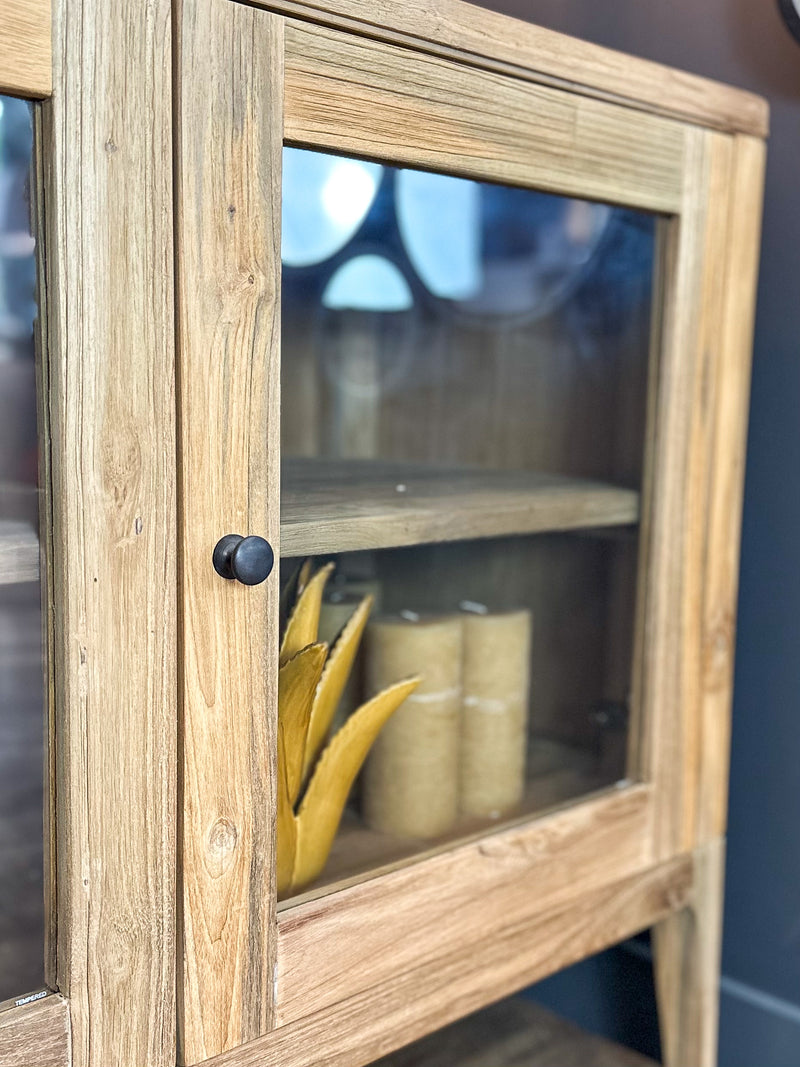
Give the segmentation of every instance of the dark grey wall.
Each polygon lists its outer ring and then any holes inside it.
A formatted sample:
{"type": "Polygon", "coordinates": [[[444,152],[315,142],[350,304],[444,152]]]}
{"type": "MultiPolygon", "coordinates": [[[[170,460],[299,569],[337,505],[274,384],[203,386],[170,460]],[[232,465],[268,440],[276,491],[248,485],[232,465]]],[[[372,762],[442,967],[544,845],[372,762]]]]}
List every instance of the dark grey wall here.
{"type": "MultiPolygon", "coordinates": [[[[773,0],[487,0],[483,5],[557,30],[754,90],[769,99],[772,114],[758,306],[745,501],[736,670],[723,972],[721,1067],[789,1067],[800,1062],[800,50],[783,26],[773,0]]],[[[599,1004],[612,998],[621,980],[619,958],[612,964],[574,974],[574,978],[546,988],[565,1010],[587,1011],[596,1019],[604,1016],[599,1004]]]]}

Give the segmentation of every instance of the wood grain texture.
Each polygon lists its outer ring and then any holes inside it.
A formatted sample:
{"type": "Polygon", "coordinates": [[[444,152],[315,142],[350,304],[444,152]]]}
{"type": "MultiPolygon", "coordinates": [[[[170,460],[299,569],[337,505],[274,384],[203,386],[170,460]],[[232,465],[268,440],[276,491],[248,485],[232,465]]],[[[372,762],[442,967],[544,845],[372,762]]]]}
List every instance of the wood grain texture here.
{"type": "Polygon", "coordinates": [[[719,368],[717,377],[707,512],[707,540],[701,645],[702,649],[701,708],[699,736],[698,791],[695,839],[698,845],[722,835],[726,825],[735,632],[747,422],[765,160],[765,145],[754,138],[738,137],[733,140],[728,194],[723,201],[727,211],[727,240],[724,251],[713,256],[721,290],[719,312],[715,327],[719,368]]]}
{"type": "MultiPolygon", "coordinates": [[[[533,923],[542,910],[562,905],[620,877],[638,872],[650,862],[648,828],[652,813],[652,797],[648,787],[636,786],[579,804],[527,825],[502,831],[320,899],[281,912],[278,929],[278,1022],[279,1027],[332,1007],[341,1000],[390,985],[394,976],[420,966],[422,958],[435,975],[456,945],[471,956],[476,969],[492,956],[499,931],[504,925],[533,923]],[[497,908],[487,908],[488,900],[499,902],[497,908]]],[[[484,993],[489,1000],[494,990],[489,976],[484,993]]]]}
{"type": "Polygon", "coordinates": [[[632,524],[638,520],[638,493],[624,488],[535,472],[487,470],[365,460],[334,461],[305,459],[284,460],[282,476],[281,517],[281,546],[284,557],[353,551],[423,543],[632,524]]]}
{"type": "Polygon", "coordinates": [[[51,29],[51,0],[5,0],[0,7],[0,92],[32,98],[41,98],[50,95],[53,83],[51,29]]]}
{"type": "Polygon", "coordinates": [[[0,520],[0,584],[39,580],[39,541],[34,529],[26,523],[9,520],[0,520]]]}
{"type": "MultiPolygon", "coordinates": [[[[327,1011],[309,1015],[243,1048],[210,1061],[209,1067],[344,1067],[360,1067],[397,1048],[633,934],[659,920],[691,898],[692,857],[680,857],[668,863],[591,889],[558,907],[534,909],[523,919],[512,913],[504,923],[488,897],[483,899],[483,913],[492,923],[491,935],[481,940],[481,952],[476,955],[473,938],[448,940],[446,955],[436,960],[427,959],[408,969],[399,964],[388,969],[383,981],[367,990],[351,994],[327,1011]]],[[[407,934],[402,934],[393,947],[402,949],[407,934]]],[[[527,892],[535,897],[535,884],[527,892]]]]}
{"type": "Polygon", "coordinates": [[[658,389],[650,449],[652,453],[645,601],[640,624],[646,637],[642,650],[641,698],[642,704],[640,770],[645,780],[655,783],[657,800],[654,834],[657,856],[662,859],[691,847],[692,796],[691,791],[693,749],[698,711],[699,648],[697,614],[702,595],[703,501],[697,501],[694,474],[698,454],[693,437],[694,407],[706,368],[700,328],[703,301],[704,253],[709,205],[709,133],[696,129],[688,134],[684,200],[680,217],[668,223],[660,275],[663,279],[658,389]]]}
{"type": "Polygon", "coordinates": [[[677,122],[485,71],[465,69],[451,62],[317,26],[286,20],[285,138],[289,141],[448,172],[659,211],[676,211],[681,204],[684,127],[677,122]]]}
{"type": "Polygon", "coordinates": [[[280,20],[228,0],[184,0],[178,13],[177,248],[180,443],[181,447],[180,557],[183,634],[183,844],[181,877],[182,945],[179,981],[180,1043],[183,1062],[194,1064],[265,1033],[272,1021],[275,908],[274,849],[278,594],[278,571],[256,588],[220,578],[210,563],[215,542],[225,533],[259,534],[279,550],[279,393],[280,188],[282,44],[280,20]]]}
{"type": "Polygon", "coordinates": [[[54,7],[54,94],[44,105],[38,151],[43,187],[45,270],[40,282],[49,415],[45,432],[50,441],[53,559],[51,589],[53,594],[58,873],[57,985],[70,1002],[73,1067],[107,1067],[115,1063],[173,1067],[175,1046],[176,588],[174,333],[171,160],[171,45],[169,0],[152,0],[145,9],[135,0],[56,0],[54,7]]]}
{"type": "MultiPolygon", "coordinates": [[[[713,441],[718,384],[727,372],[720,343],[725,277],[723,266],[727,243],[732,137],[708,131],[698,135],[695,174],[688,186],[690,202],[703,190],[702,218],[695,218],[695,277],[684,295],[676,319],[685,353],[691,352],[693,365],[686,408],[684,472],[682,479],[682,572],[681,627],[674,643],[675,669],[681,671],[682,700],[669,725],[671,761],[661,761],[658,772],[663,786],[667,819],[663,824],[666,848],[691,849],[693,845],[702,752],[701,721],[701,689],[702,617],[709,517],[710,486],[713,473],[713,441]]],[[[727,777],[727,767],[718,768],[727,777]]]]}
{"type": "Polygon", "coordinates": [[[664,1067],[716,1067],[719,1005],[719,981],[722,935],[722,914],[725,848],[723,839],[708,842],[694,854],[695,886],[689,906],[675,911],[655,926],[653,933],[654,965],[664,1067]]]}
{"type": "Polygon", "coordinates": [[[648,585],[651,610],[662,619],[652,645],[650,682],[664,672],[649,691],[654,704],[647,776],[652,775],[660,795],[656,833],[662,858],[720,835],[724,831],[727,791],[731,696],[745,439],[764,160],[763,142],[706,131],[694,134],[694,162],[687,167],[687,201],[680,226],[676,226],[666,294],[664,361],[672,361],[683,381],[678,399],[671,402],[660,422],[663,488],[655,488],[656,521],[653,562],[648,585]]]}
{"type": "Polygon", "coordinates": [[[373,1067],[654,1067],[654,1061],[620,1045],[584,1031],[527,998],[513,997],[483,1010],[376,1062],[373,1067]]]}
{"type": "Polygon", "coordinates": [[[456,0],[406,0],[401,4],[380,0],[367,5],[361,0],[253,0],[257,4],[280,12],[453,59],[463,63],[605,99],[614,100],[635,108],[725,130],[764,136],[768,129],[768,104],[754,94],[636,57],[630,56],[456,0]]]}
{"type": "Polygon", "coordinates": [[[70,1022],[67,1001],[57,995],[49,995],[43,999],[0,1012],[0,1063],[6,1067],[71,1067],[70,1022]]]}

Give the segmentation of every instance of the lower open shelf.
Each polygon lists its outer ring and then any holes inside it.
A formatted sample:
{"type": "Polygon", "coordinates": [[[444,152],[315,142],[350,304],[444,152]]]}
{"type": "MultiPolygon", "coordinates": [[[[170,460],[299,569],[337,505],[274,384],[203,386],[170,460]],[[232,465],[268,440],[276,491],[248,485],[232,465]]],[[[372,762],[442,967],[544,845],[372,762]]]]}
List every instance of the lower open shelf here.
{"type": "Polygon", "coordinates": [[[614,786],[615,782],[593,751],[546,738],[536,738],[531,750],[525,796],[519,808],[498,819],[461,818],[443,837],[425,840],[398,837],[373,830],[364,824],[358,814],[356,802],[351,803],[346,810],[323,874],[318,880],[301,893],[279,903],[280,910],[345,887],[372,876],[385,873],[408,862],[417,862],[472,838],[499,830],[614,786]]]}
{"type": "Polygon", "coordinates": [[[531,1001],[521,997],[513,997],[466,1018],[375,1062],[375,1067],[654,1067],[654,1061],[620,1045],[588,1033],[531,1001]]]}

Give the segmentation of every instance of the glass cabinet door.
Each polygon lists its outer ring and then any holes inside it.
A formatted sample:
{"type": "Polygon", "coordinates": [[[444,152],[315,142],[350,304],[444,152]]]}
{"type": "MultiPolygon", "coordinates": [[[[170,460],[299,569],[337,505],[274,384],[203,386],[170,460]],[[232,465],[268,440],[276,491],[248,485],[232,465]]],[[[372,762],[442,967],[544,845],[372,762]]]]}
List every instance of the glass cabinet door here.
{"type": "Polygon", "coordinates": [[[35,265],[30,223],[29,180],[32,134],[30,105],[19,99],[0,96],[0,1001],[27,995],[44,984],[43,796],[45,760],[44,686],[39,555],[38,449],[33,331],[35,312],[35,265]]]}
{"type": "Polygon", "coordinates": [[[181,25],[176,179],[182,602],[181,1038],[184,1060],[194,1064],[243,1043],[314,1017],[335,1030],[340,1006],[386,995],[402,1015],[403,975],[416,974],[439,990],[456,943],[482,967],[496,964],[501,929],[528,929],[581,891],[635,876],[674,852],[684,776],[658,754],[677,751],[689,671],[673,634],[689,593],[687,447],[698,354],[696,297],[705,231],[680,216],[704,211],[708,177],[689,127],[673,120],[252,7],[222,2],[203,20],[181,25]],[[190,59],[214,40],[213,78],[190,59]]]}
{"type": "Polygon", "coordinates": [[[283,150],[281,406],[281,577],[284,612],[280,675],[283,755],[288,768],[301,749],[304,770],[287,788],[301,841],[278,890],[285,898],[330,887],[627,781],[629,724],[637,712],[633,684],[635,618],[651,342],[656,215],[574,198],[287,146],[283,150]],[[316,690],[306,728],[306,691],[297,676],[316,690]],[[319,610],[318,626],[301,626],[308,613],[319,610]],[[345,806],[337,835],[332,839],[338,803],[345,806]]]}

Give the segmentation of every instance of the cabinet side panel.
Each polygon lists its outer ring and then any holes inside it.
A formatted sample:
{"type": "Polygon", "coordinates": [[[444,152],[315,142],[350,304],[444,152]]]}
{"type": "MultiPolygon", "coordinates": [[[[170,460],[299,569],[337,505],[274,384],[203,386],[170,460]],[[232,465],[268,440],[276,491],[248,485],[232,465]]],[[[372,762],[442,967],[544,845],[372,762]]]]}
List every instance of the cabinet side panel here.
{"type": "Polygon", "coordinates": [[[277,18],[225,0],[183,0],[177,18],[177,127],[176,188],[180,450],[180,562],[182,609],[182,861],[180,895],[181,965],[178,983],[181,1057],[193,1064],[261,1035],[271,1026],[275,913],[274,854],[278,591],[277,567],[265,583],[251,587],[221,578],[212,567],[213,546],[224,534],[261,535],[279,552],[279,412],[280,158],[282,138],[282,24],[277,18]]]}
{"type": "Polygon", "coordinates": [[[57,983],[69,1000],[75,1067],[105,1067],[117,1063],[164,1067],[174,1063],[175,966],[176,650],[174,326],[171,161],[171,56],[169,0],[102,2],[98,0],[56,0],[54,7],[54,93],[43,106],[42,146],[45,264],[42,294],[45,310],[49,424],[52,446],[54,662],[58,888],[57,983]]]}
{"type": "Polygon", "coordinates": [[[708,532],[702,632],[702,703],[696,840],[699,845],[724,834],[726,821],[731,711],[745,457],[758,260],[760,245],[763,189],[766,146],[761,140],[739,135],[733,141],[730,187],[724,202],[728,217],[727,244],[715,259],[714,268],[723,279],[724,300],[716,330],[720,366],[715,401],[715,417],[708,504],[708,532]]]}

